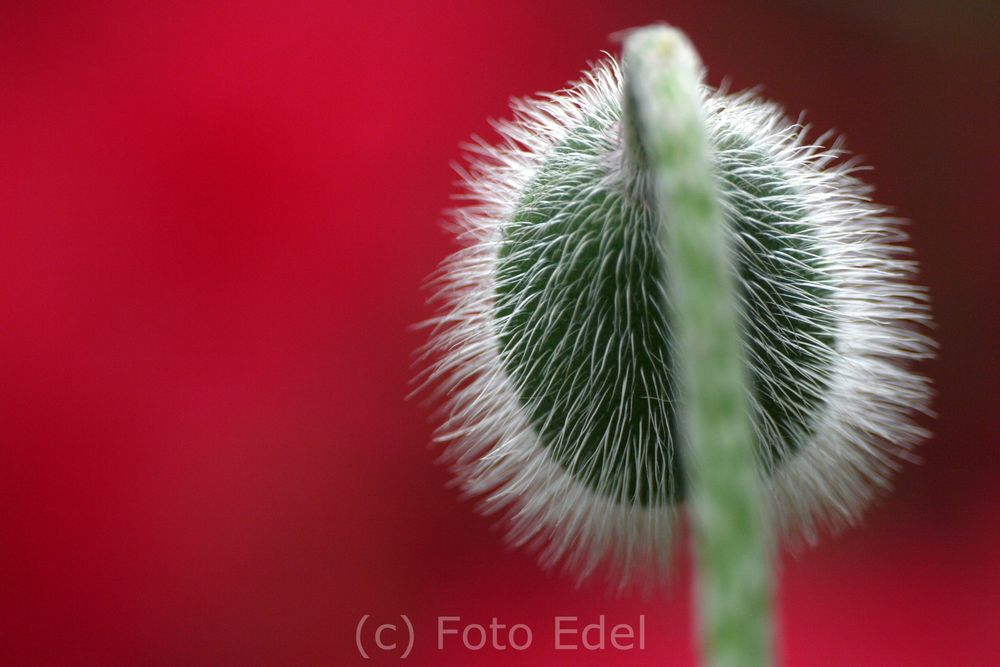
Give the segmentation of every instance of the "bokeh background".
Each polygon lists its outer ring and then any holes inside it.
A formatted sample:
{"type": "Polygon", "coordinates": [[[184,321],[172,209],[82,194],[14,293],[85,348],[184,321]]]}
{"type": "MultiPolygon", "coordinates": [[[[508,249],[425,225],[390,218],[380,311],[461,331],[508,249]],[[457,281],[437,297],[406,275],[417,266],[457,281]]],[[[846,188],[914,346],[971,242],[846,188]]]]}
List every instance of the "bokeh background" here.
{"type": "Polygon", "coordinates": [[[689,564],[682,548],[672,592],[662,599],[618,598],[540,571],[528,555],[504,550],[499,533],[446,486],[448,475],[434,462],[427,411],[407,395],[412,351],[424,337],[407,326],[430,315],[419,283],[454,246],[438,225],[451,193],[459,144],[473,132],[492,137],[487,118],[505,116],[508,97],[558,88],[614,44],[611,32],[662,19],[684,27],[702,52],[712,83],[756,87],[822,129],[836,128],[870,165],[878,198],[915,223],[909,228],[935,302],[941,358],[927,367],[937,384],[935,435],[863,527],[783,562],[780,588],[783,664],[798,666],[1000,665],[1000,412],[998,408],[1000,244],[1000,11],[996,2],[719,1],[298,2],[5,2],[0,9],[0,665],[358,665],[353,631],[363,613],[388,622],[407,614],[418,632],[411,665],[523,664],[692,665],[689,564]],[[599,616],[615,624],[647,616],[645,651],[558,654],[550,649],[554,615],[599,616]],[[435,650],[433,630],[438,615],[532,625],[536,643],[523,652],[435,650]]]}

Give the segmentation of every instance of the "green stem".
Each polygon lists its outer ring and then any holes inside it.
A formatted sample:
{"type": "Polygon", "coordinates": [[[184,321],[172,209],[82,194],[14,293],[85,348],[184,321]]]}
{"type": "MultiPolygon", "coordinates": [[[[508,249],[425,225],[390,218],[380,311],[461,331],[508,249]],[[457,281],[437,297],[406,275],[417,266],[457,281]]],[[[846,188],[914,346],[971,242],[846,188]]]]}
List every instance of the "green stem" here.
{"type": "Polygon", "coordinates": [[[650,171],[651,194],[660,222],[667,267],[678,380],[684,460],[690,475],[689,509],[694,533],[702,652],[705,663],[714,667],[763,667],[772,663],[771,577],[770,540],[759,493],[738,312],[739,305],[724,218],[701,101],[701,65],[696,53],[682,32],[662,25],[633,31],[624,44],[626,139],[634,152],[650,171]]]}

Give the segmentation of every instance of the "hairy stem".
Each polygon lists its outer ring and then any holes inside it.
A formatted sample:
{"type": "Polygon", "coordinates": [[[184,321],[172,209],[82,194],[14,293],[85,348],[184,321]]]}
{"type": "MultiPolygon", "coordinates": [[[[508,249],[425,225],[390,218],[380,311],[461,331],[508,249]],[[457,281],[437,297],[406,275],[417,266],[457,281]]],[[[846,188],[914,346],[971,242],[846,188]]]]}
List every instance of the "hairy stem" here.
{"type": "Polygon", "coordinates": [[[625,135],[633,156],[643,161],[650,174],[651,194],[660,224],[667,269],[678,381],[685,462],[690,475],[689,506],[694,535],[702,654],[706,664],[716,667],[762,667],[772,663],[772,591],[769,531],[763,513],[754,458],[754,443],[747,397],[746,370],[742,352],[736,286],[723,213],[700,96],[701,66],[697,55],[683,33],[663,25],[632,31],[625,41],[625,135]]]}

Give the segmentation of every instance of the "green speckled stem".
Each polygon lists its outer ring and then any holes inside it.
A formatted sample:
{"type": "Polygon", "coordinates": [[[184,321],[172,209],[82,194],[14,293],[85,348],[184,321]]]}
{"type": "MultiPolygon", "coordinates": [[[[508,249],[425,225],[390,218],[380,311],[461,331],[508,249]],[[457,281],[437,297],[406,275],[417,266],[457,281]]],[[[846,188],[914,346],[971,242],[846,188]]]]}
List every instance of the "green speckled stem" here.
{"type": "Polygon", "coordinates": [[[624,47],[627,140],[636,159],[643,160],[651,172],[651,193],[661,225],[674,326],[675,362],[679,380],[680,421],[687,445],[685,453],[690,478],[689,505],[694,535],[702,649],[704,662],[714,667],[764,667],[772,662],[771,571],[768,528],[764,519],[755,468],[752,428],[748,409],[746,369],[741,349],[737,297],[717,179],[714,172],[700,95],[701,65],[693,48],[680,31],[659,25],[630,33],[624,47]]]}

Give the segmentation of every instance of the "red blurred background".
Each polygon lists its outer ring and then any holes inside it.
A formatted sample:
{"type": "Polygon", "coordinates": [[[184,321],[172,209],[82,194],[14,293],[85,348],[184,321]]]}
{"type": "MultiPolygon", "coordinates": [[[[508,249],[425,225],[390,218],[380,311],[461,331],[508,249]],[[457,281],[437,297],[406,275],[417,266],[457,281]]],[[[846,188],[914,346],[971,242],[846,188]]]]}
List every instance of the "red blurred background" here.
{"type": "Polygon", "coordinates": [[[836,127],[872,166],[878,196],[907,218],[935,303],[941,358],[928,367],[938,387],[936,435],[863,527],[784,562],[780,587],[781,651],[786,665],[999,665],[1000,597],[1000,412],[997,408],[1000,264],[997,260],[1000,157],[1000,14],[996,3],[896,2],[639,2],[562,1],[301,3],[5,2],[0,21],[0,665],[339,665],[360,663],[353,639],[361,615],[387,623],[406,613],[418,632],[411,664],[692,665],[689,569],[683,556],[673,591],[666,599],[609,598],[600,584],[576,590],[568,580],[540,572],[529,555],[504,551],[499,534],[447,485],[447,473],[433,464],[426,410],[406,400],[412,351],[423,339],[407,326],[429,315],[419,283],[454,246],[436,224],[449,203],[458,144],[474,132],[492,137],[487,118],[505,116],[508,96],[558,88],[612,44],[609,33],[662,19],[688,30],[708,66],[710,82],[762,89],[821,128],[836,127]],[[552,652],[552,617],[568,614],[595,621],[602,613],[614,624],[646,615],[645,651],[552,652]],[[527,652],[434,650],[434,622],[439,615],[531,625],[536,641],[527,652]]]}

